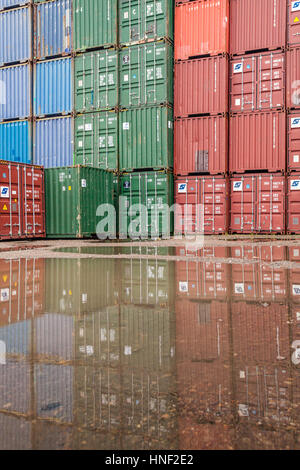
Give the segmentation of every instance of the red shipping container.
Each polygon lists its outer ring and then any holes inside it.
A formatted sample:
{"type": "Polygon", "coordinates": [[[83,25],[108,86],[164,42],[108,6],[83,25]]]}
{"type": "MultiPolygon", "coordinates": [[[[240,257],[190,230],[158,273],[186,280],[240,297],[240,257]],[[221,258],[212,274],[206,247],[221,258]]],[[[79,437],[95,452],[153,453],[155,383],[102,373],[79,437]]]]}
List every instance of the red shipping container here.
{"type": "Polygon", "coordinates": [[[203,55],[216,55],[229,52],[229,0],[194,0],[196,1],[180,4],[176,3],[175,12],[175,35],[174,50],[175,60],[182,60],[203,55]]]}
{"type": "Polygon", "coordinates": [[[243,173],[247,171],[256,171],[260,170],[272,172],[284,172],[286,168],[286,117],[284,112],[268,111],[270,112],[260,112],[236,114],[231,116],[230,121],[229,169],[230,173],[243,173]]]}
{"type": "Polygon", "coordinates": [[[176,274],[177,296],[181,298],[197,299],[214,300],[226,300],[230,293],[230,265],[225,261],[228,257],[228,248],[224,247],[206,247],[196,252],[181,248],[177,249],[177,255],[181,257],[183,256],[187,259],[176,262],[176,274]]]}
{"type": "Polygon", "coordinates": [[[300,5],[299,1],[289,0],[288,1],[288,44],[292,46],[299,44],[300,44],[300,5]]]}
{"type": "Polygon", "coordinates": [[[288,161],[287,163],[289,172],[300,171],[300,110],[289,114],[288,117],[288,161]]]}
{"type": "Polygon", "coordinates": [[[294,233],[296,234],[300,233],[300,173],[295,173],[287,178],[287,186],[288,184],[287,193],[288,194],[287,201],[287,231],[290,235],[294,233]]]}
{"type": "Polygon", "coordinates": [[[286,74],[287,78],[286,82],[286,94],[287,108],[292,109],[296,108],[300,108],[300,47],[294,47],[286,52],[286,74]]]}
{"type": "Polygon", "coordinates": [[[44,190],[44,172],[43,168],[34,166],[1,161],[0,164],[0,186],[1,190],[0,197],[0,239],[13,239],[22,238],[45,237],[45,213],[44,190]]]}
{"type": "Polygon", "coordinates": [[[221,56],[199,59],[187,60],[175,63],[174,86],[174,113],[175,117],[187,117],[192,115],[207,114],[216,114],[228,112],[228,61],[227,57],[221,56]]]}
{"type": "Polygon", "coordinates": [[[285,177],[280,175],[260,174],[238,176],[231,178],[231,208],[230,231],[233,233],[243,233],[247,234],[254,233],[285,233],[285,194],[286,186],[285,177]]]}
{"type": "Polygon", "coordinates": [[[174,173],[177,175],[186,175],[196,173],[225,174],[228,169],[228,120],[226,116],[215,116],[197,117],[180,119],[176,120],[174,126],[174,173]]]}
{"type": "Polygon", "coordinates": [[[229,215],[229,193],[230,189],[229,182],[229,178],[220,176],[190,176],[188,177],[180,177],[175,180],[175,202],[177,205],[175,213],[175,234],[185,234],[201,233],[204,229],[204,234],[223,234],[228,231],[229,215]],[[191,210],[187,212],[186,205],[191,205],[191,210]],[[203,206],[198,207],[199,203],[203,206]]]}
{"type": "Polygon", "coordinates": [[[230,0],[230,54],[243,54],[260,50],[272,50],[286,47],[286,0],[230,0]]]}
{"type": "Polygon", "coordinates": [[[283,108],[285,104],[285,54],[281,52],[270,52],[236,58],[230,62],[230,110],[233,112],[239,112],[261,110],[279,108],[283,108]]]}

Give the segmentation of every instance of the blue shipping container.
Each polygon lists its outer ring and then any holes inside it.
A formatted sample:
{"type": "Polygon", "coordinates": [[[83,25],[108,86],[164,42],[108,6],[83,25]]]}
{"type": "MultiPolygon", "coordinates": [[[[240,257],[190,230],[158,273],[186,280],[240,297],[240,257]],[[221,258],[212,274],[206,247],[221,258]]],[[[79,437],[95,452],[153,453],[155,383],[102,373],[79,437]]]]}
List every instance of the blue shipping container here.
{"type": "Polygon", "coordinates": [[[40,117],[61,114],[70,114],[72,110],[72,75],[71,58],[65,59],[58,59],[47,61],[39,62],[35,65],[34,80],[34,111],[35,115],[40,117]]]}
{"type": "Polygon", "coordinates": [[[37,120],[34,125],[34,150],[33,163],[48,168],[69,166],[73,166],[73,119],[70,117],[59,117],[61,118],[56,118],[37,120]]]}
{"type": "Polygon", "coordinates": [[[31,8],[27,7],[16,9],[0,12],[0,65],[8,64],[11,63],[24,62],[32,59],[32,19],[31,8]]]}
{"type": "Polygon", "coordinates": [[[0,123],[0,160],[4,160],[29,164],[32,164],[32,125],[27,121],[12,121],[14,122],[0,123]]]}
{"type": "Polygon", "coordinates": [[[5,8],[15,7],[18,6],[22,6],[30,3],[30,0],[0,0],[0,10],[2,10],[5,8]]]}
{"type": "Polygon", "coordinates": [[[56,0],[58,1],[38,4],[35,11],[35,36],[34,40],[35,46],[35,58],[40,59],[65,54],[70,54],[72,49],[71,9],[71,0],[56,0]]]}
{"type": "Polygon", "coordinates": [[[31,115],[31,66],[28,64],[24,65],[12,66],[0,69],[0,121],[11,119],[25,119],[31,115]]]}

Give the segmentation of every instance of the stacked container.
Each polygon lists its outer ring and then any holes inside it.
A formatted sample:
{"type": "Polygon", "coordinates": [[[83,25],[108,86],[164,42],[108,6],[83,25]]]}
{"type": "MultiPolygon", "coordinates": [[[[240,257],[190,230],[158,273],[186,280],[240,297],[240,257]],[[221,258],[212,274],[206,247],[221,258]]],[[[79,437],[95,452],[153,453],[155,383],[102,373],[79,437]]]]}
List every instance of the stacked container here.
{"type": "Polygon", "coordinates": [[[176,233],[197,233],[216,234],[225,233],[228,229],[228,197],[229,183],[227,175],[228,167],[228,92],[229,0],[198,0],[189,2],[177,1],[175,11],[175,90],[174,103],[175,125],[174,171],[176,176],[175,187],[176,216],[175,229],[176,233]],[[187,215],[187,203],[191,208],[187,215]]]}

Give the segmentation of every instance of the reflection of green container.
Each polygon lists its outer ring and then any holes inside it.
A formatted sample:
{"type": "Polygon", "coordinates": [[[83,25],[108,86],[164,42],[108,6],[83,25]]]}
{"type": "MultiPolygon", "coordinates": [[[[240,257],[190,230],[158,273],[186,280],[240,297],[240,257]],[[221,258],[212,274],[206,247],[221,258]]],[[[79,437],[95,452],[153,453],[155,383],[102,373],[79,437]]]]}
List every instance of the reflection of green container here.
{"type": "Polygon", "coordinates": [[[119,27],[120,41],[121,45],[128,45],[149,40],[156,40],[166,38],[173,40],[173,19],[175,2],[172,0],[162,0],[158,1],[148,0],[119,0],[119,27]]]}
{"type": "Polygon", "coordinates": [[[98,207],[103,204],[113,204],[113,174],[100,169],[89,167],[78,166],[74,167],[53,168],[45,170],[45,188],[46,210],[46,229],[47,237],[52,238],[78,238],[89,237],[96,234],[96,228],[101,219],[95,215],[98,207]]]}
{"type": "Polygon", "coordinates": [[[120,154],[119,169],[122,171],[145,170],[152,169],[156,170],[161,169],[169,169],[173,168],[173,110],[168,107],[148,107],[125,110],[119,113],[119,132],[120,154]]]}
{"type": "Polygon", "coordinates": [[[168,43],[161,41],[132,46],[121,50],[120,55],[120,106],[123,108],[143,106],[149,106],[157,104],[173,104],[173,47],[168,43]]]}
{"type": "Polygon", "coordinates": [[[89,113],[75,117],[75,164],[86,165],[104,169],[114,170],[118,170],[118,114],[114,112],[102,112],[98,113],[89,113]]]}
{"type": "Polygon", "coordinates": [[[86,112],[92,112],[116,108],[118,105],[118,52],[114,50],[104,50],[81,54],[75,57],[74,64],[74,76],[75,110],[77,113],[86,112]]]}
{"type": "MultiPolygon", "coordinates": [[[[171,236],[173,234],[174,216],[172,211],[169,218],[168,210],[173,204],[173,177],[170,173],[150,171],[150,172],[131,173],[120,176],[120,196],[123,196],[119,203],[120,224],[119,231],[121,238],[146,238],[164,236],[168,235],[167,230],[171,236]],[[147,209],[147,217],[143,216],[140,221],[137,220],[139,215],[138,208],[139,203],[147,209]],[[135,214],[130,215],[130,208],[135,209],[135,214]]],[[[145,208],[143,213],[146,214],[145,208]]]]}
{"type": "Polygon", "coordinates": [[[73,26],[74,48],[76,50],[86,50],[92,48],[101,47],[116,46],[118,41],[117,38],[117,0],[73,0],[73,26]]]}

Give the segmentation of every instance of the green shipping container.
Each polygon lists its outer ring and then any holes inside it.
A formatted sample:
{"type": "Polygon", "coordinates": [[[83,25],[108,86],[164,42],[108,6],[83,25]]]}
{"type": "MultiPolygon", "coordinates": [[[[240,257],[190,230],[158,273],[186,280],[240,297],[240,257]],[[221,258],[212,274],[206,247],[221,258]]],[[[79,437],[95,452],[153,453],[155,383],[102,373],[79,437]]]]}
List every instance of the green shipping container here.
{"type": "Polygon", "coordinates": [[[168,107],[147,107],[120,111],[119,116],[119,132],[120,156],[119,167],[121,171],[129,171],[147,169],[171,169],[173,166],[173,110],[168,107]]]}
{"type": "Polygon", "coordinates": [[[117,46],[118,42],[117,31],[117,0],[73,0],[73,28],[74,46],[75,50],[80,51],[87,50],[92,48],[103,47],[117,46]]]}
{"type": "Polygon", "coordinates": [[[167,237],[173,234],[174,216],[170,209],[173,205],[174,194],[173,187],[173,175],[163,172],[145,172],[125,174],[120,177],[120,195],[123,198],[119,200],[119,236],[124,239],[128,237],[134,239],[142,238],[146,239],[148,238],[167,237]]]}
{"type": "Polygon", "coordinates": [[[149,106],[157,104],[173,104],[173,47],[167,43],[162,41],[160,42],[154,42],[122,49],[120,53],[120,106],[126,108],[136,106],[149,106]]]}
{"type": "Polygon", "coordinates": [[[174,6],[175,2],[172,0],[119,0],[119,26],[120,42],[122,46],[143,42],[150,40],[156,40],[166,38],[173,40],[173,30],[174,6]]]}
{"type": "MultiPolygon", "coordinates": [[[[97,230],[97,224],[101,221],[101,217],[96,216],[96,212],[98,207],[103,204],[113,204],[113,174],[103,170],[90,167],[76,166],[72,167],[53,168],[45,170],[46,224],[46,232],[48,238],[79,238],[90,237],[96,234],[97,230]]],[[[98,236],[105,236],[105,232],[101,232],[98,236]]]]}
{"type": "Polygon", "coordinates": [[[74,71],[75,81],[74,85],[75,95],[74,101],[75,105],[75,110],[77,113],[98,111],[116,108],[118,105],[118,52],[114,50],[105,50],[101,51],[93,52],[78,55],[75,57],[74,66],[74,71]]]}
{"type": "Polygon", "coordinates": [[[75,119],[75,164],[87,166],[92,166],[96,168],[114,170],[118,170],[118,113],[114,112],[102,112],[98,113],[91,113],[78,116],[75,119]]]}

